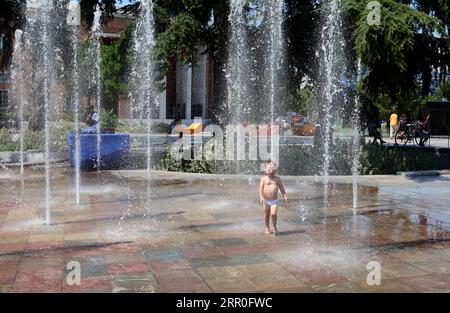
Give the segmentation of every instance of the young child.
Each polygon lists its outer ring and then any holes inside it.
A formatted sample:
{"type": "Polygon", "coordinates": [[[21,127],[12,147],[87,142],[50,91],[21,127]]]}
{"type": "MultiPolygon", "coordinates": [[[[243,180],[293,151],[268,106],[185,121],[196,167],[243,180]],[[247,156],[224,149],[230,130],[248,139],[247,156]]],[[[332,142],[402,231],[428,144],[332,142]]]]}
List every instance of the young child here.
{"type": "Polygon", "coordinates": [[[272,218],[273,229],[275,235],[278,235],[277,222],[277,211],[279,202],[278,197],[278,191],[280,190],[284,197],[284,199],[288,204],[288,197],[281,180],[276,174],[277,168],[274,162],[269,162],[266,166],[266,175],[261,178],[260,183],[259,196],[260,194],[260,203],[264,206],[265,214],[265,234],[270,234],[270,218],[272,218]]]}

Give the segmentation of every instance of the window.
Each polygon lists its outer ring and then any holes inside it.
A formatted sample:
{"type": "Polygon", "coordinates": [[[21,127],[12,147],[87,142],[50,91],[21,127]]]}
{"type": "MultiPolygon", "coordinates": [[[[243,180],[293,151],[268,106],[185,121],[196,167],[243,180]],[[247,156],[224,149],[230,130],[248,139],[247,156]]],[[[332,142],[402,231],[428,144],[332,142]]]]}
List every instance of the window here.
{"type": "Polygon", "coordinates": [[[10,81],[10,76],[8,72],[0,72],[0,83],[6,83],[10,81]]]}
{"type": "Polygon", "coordinates": [[[0,53],[2,53],[5,48],[5,37],[2,35],[0,35],[0,53]]]}
{"type": "Polygon", "coordinates": [[[9,107],[8,98],[8,90],[0,90],[0,111],[7,111],[9,107]]]}

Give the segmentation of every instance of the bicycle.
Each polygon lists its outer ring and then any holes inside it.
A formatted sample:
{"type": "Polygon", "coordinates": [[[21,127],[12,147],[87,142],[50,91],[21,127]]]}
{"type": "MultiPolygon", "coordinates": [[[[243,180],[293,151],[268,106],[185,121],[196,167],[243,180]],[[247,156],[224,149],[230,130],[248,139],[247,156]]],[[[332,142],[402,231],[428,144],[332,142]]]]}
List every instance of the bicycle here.
{"type": "Polygon", "coordinates": [[[414,142],[416,135],[416,128],[414,124],[408,124],[404,125],[401,125],[397,131],[394,136],[395,144],[396,145],[400,145],[404,146],[408,143],[410,142],[414,142]]]}
{"type": "Polygon", "coordinates": [[[430,139],[430,135],[429,131],[425,130],[416,130],[415,135],[415,143],[420,146],[422,147],[426,145],[426,144],[430,139]]]}
{"type": "Polygon", "coordinates": [[[426,130],[422,129],[415,124],[405,124],[407,125],[402,125],[396,133],[394,137],[395,141],[395,145],[400,145],[404,146],[410,142],[414,142],[419,146],[424,146],[429,141],[430,137],[430,133],[426,130]]]}

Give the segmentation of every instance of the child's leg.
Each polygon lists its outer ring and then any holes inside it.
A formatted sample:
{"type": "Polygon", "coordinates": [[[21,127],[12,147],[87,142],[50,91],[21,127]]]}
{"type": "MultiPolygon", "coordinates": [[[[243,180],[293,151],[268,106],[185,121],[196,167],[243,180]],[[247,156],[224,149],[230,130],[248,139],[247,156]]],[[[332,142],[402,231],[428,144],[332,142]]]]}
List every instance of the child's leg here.
{"type": "Polygon", "coordinates": [[[270,213],[272,220],[273,227],[274,229],[274,233],[276,234],[278,233],[277,224],[277,213],[278,205],[272,205],[270,208],[270,213]]]}
{"type": "Polygon", "coordinates": [[[266,234],[270,234],[270,216],[271,210],[269,206],[264,205],[265,215],[265,232],[266,234]]]}

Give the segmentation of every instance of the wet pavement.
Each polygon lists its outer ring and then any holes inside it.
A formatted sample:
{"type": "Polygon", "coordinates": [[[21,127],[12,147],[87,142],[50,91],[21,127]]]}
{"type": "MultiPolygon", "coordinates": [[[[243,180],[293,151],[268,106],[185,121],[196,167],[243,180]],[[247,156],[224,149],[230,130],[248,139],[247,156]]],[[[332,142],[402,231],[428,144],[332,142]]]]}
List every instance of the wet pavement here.
{"type": "Polygon", "coordinates": [[[71,170],[65,167],[52,169],[51,224],[46,226],[42,169],[28,169],[23,180],[12,170],[0,170],[0,292],[450,292],[450,175],[415,178],[400,176],[368,176],[360,178],[358,209],[352,210],[352,177],[332,177],[330,207],[324,207],[322,196],[323,185],[315,177],[284,177],[285,184],[291,203],[279,207],[279,236],[264,235],[262,210],[258,204],[258,178],[152,172],[149,179],[145,171],[123,171],[82,174],[81,205],[75,205],[74,180],[71,170]],[[371,269],[367,264],[374,261],[380,265],[380,286],[370,286],[367,281],[371,269]],[[81,266],[80,285],[73,282],[73,261],[81,266]]]}

